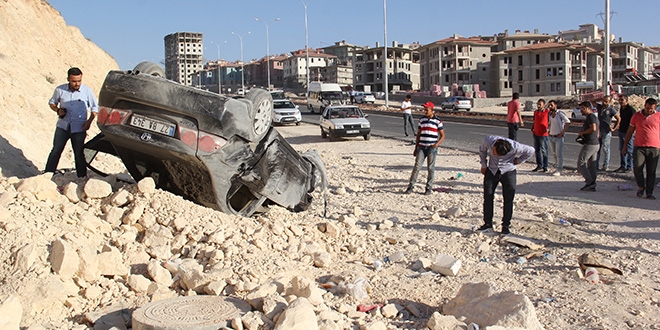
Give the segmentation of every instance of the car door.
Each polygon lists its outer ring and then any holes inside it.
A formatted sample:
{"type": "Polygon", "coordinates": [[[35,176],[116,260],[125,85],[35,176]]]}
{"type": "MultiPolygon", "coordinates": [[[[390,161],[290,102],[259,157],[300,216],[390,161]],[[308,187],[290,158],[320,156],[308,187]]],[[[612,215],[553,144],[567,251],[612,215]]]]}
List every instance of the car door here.
{"type": "Polygon", "coordinates": [[[320,127],[323,132],[329,132],[330,121],[329,118],[329,114],[331,110],[332,109],[326,108],[323,112],[320,117],[319,123],[320,127]]]}

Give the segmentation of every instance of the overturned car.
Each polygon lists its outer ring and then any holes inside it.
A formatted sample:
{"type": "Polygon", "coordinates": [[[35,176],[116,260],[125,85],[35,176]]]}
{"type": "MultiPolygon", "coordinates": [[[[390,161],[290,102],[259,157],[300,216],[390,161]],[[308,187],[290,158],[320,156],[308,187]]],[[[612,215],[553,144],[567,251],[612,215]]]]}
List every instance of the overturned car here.
{"type": "Polygon", "coordinates": [[[100,151],[118,156],[136,182],[145,177],[152,177],[158,187],[198,203],[227,213],[249,216],[262,207],[273,203],[294,211],[306,210],[312,202],[312,193],[323,191],[327,185],[327,173],[318,153],[311,151],[300,154],[271,126],[273,102],[269,92],[254,88],[243,98],[232,98],[187,86],[139,70],[131,71],[112,71],[107,74],[99,95],[98,126],[102,132],[86,144],[86,155],[91,169],[95,154],[100,151]]]}

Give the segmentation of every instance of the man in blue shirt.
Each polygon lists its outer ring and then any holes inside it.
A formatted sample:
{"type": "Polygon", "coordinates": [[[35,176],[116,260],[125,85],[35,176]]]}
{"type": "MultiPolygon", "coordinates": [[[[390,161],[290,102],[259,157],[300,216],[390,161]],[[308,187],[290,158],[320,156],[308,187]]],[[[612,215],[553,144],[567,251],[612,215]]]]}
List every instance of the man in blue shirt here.
{"type": "Polygon", "coordinates": [[[494,194],[498,184],[502,182],[503,204],[504,202],[501,234],[510,234],[510,222],[512,218],[513,210],[513,201],[515,196],[516,182],[516,171],[517,165],[526,161],[534,155],[535,149],[531,146],[525,145],[513,140],[497,136],[486,136],[479,149],[481,165],[481,173],[484,174],[484,203],[483,207],[484,217],[484,225],[478,228],[479,231],[492,230],[493,226],[493,212],[494,194]]]}
{"type": "Polygon", "coordinates": [[[49,105],[52,110],[57,113],[59,117],[53,140],[53,147],[48,157],[46,165],[45,172],[55,172],[67,141],[70,139],[74,154],[76,171],[77,176],[81,178],[86,176],[86,164],[83,151],[86,132],[89,128],[98,111],[98,104],[93,92],[90,88],[82,84],[82,73],[79,68],[73,67],[67,71],[67,79],[68,83],[57,87],[49,101],[49,105]],[[92,112],[88,119],[88,111],[92,112]]]}

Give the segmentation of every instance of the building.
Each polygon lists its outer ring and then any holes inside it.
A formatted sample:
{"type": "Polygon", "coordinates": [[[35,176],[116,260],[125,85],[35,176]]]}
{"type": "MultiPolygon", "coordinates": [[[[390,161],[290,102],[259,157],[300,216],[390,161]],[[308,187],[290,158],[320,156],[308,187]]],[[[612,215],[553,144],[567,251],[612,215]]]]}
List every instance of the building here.
{"type": "Polygon", "coordinates": [[[333,45],[321,48],[325,54],[333,55],[337,57],[337,61],[335,62],[335,66],[326,68],[326,75],[328,76],[328,80],[335,82],[343,86],[354,86],[353,62],[356,52],[359,52],[366,47],[348,44],[345,40],[333,43],[335,44],[333,45]]]}
{"type": "Polygon", "coordinates": [[[264,57],[258,60],[252,61],[245,65],[246,71],[250,77],[250,80],[248,85],[262,88],[266,88],[268,84],[268,77],[270,73],[270,84],[269,88],[283,88],[283,69],[284,61],[289,57],[286,55],[275,55],[270,57],[270,59],[264,57]],[[267,70],[270,64],[270,72],[267,70]]]}
{"type": "Polygon", "coordinates": [[[320,81],[335,82],[328,79],[328,77],[322,74],[326,71],[319,69],[334,65],[337,60],[336,56],[323,53],[321,49],[308,49],[309,53],[308,56],[305,50],[298,50],[291,52],[292,56],[288,57],[283,64],[283,77],[284,87],[293,89],[300,88],[306,88],[307,82],[307,57],[309,57],[310,79],[309,81],[320,81]]]}
{"type": "MultiPolygon", "coordinates": [[[[454,85],[461,86],[479,84],[484,91],[489,88],[490,73],[491,49],[496,46],[497,42],[479,37],[463,37],[456,35],[423,46],[418,49],[420,60],[420,90],[431,90],[434,85],[447,87],[443,90],[448,91],[448,87],[454,85]]],[[[492,91],[487,91],[489,95],[492,91]]]]}
{"type": "Polygon", "coordinates": [[[499,52],[515,48],[554,41],[556,37],[548,34],[540,34],[536,28],[533,33],[526,31],[516,30],[515,33],[510,35],[507,30],[494,36],[493,40],[497,42],[497,45],[493,51],[495,52],[499,52]]]}
{"type": "Polygon", "coordinates": [[[241,86],[241,66],[240,62],[233,62],[219,61],[211,61],[206,64],[203,70],[196,72],[191,75],[192,85],[199,88],[213,92],[218,93],[220,88],[222,89],[222,94],[229,93],[235,93],[241,86]]]}
{"type": "Polygon", "coordinates": [[[203,34],[192,32],[178,32],[164,36],[165,46],[165,66],[166,78],[188,86],[192,85],[192,74],[202,70],[204,65],[203,60],[203,34]]]}
{"type": "Polygon", "coordinates": [[[601,42],[605,34],[604,30],[599,29],[597,25],[589,23],[590,24],[585,24],[579,25],[578,29],[568,30],[562,31],[558,31],[557,37],[559,41],[562,41],[578,43],[588,43],[601,42]]]}
{"type": "Polygon", "coordinates": [[[385,69],[383,67],[384,62],[383,57],[385,47],[377,43],[375,48],[365,48],[361,50],[356,50],[355,57],[353,64],[354,88],[361,91],[381,92],[385,92],[385,73],[388,78],[387,88],[389,92],[396,91],[420,90],[420,83],[419,44],[417,43],[406,45],[393,41],[391,47],[387,47],[387,59],[385,69]]]}
{"type": "MultiPolygon", "coordinates": [[[[591,90],[602,85],[602,75],[600,80],[590,81],[589,76],[593,79],[597,78],[593,72],[589,72],[588,60],[599,58],[589,55],[598,54],[595,49],[581,45],[576,45],[563,42],[546,42],[510,49],[497,54],[494,58],[493,67],[493,76],[499,85],[501,91],[517,92],[522,96],[567,96],[581,93],[583,88],[591,90]]],[[[498,97],[511,96],[500,91],[498,97]]]]}

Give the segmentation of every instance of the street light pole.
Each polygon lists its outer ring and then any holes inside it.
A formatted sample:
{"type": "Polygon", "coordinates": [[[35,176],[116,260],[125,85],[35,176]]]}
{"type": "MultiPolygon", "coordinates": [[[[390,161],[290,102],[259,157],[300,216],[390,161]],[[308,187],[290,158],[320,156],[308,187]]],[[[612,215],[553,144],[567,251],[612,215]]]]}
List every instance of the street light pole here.
{"type": "Polygon", "coordinates": [[[307,91],[306,95],[309,96],[310,75],[309,72],[309,50],[308,43],[309,45],[308,36],[308,26],[307,7],[308,5],[311,0],[310,0],[306,3],[301,0],[300,0],[304,7],[305,19],[305,34],[306,42],[305,46],[306,54],[306,71],[307,91]]]}
{"type": "MultiPolygon", "coordinates": [[[[234,32],[231,32],[231,34],[238,36],[240,40],[240,46],[241,66],[241,86],[243,93],[245,93],[244,80],[244,69],[243,50],[243,35],[238,34],[234,32]]],[[[249,30],[246,34],[250,34],[249,30]]]]}
{"type": "MultiPolygon", "coordinates": [[[[261,21],[266,27],[266,36],[267,56],[267,89],[270,90],[271,85],[270,72],[271,70],[270,65],[270,61],[269,40],[269,26],[266,22],[255,17],[254,20],[257,21],[261,21]]],[[[276,18],[276,19],[272,21],[275,22],[280,21],[280,18],[276,18]]]]}
{"type": "MultiPolygon", "coordinates": [[[[212,40],[211,43],[216,45],[217,49],[217,54],[218,58],[216,64],[217,62],[218,72],[218,94],[222,94],[222,71],[220,63],[220,47],[218,43],[214,43],[212,40]]],[[[224,41],[225,43],[227,42],[225,41],[224,41]]]]}
{"type": "Polygon", "coordinates": [[[387,13],[386,0],[384,0],[384,66],[383,64],[385,78],[384,76],[384,80],[385,104],[387,110],[389,107],[388,88],[388,69],[387,46],[387,13]]]}

